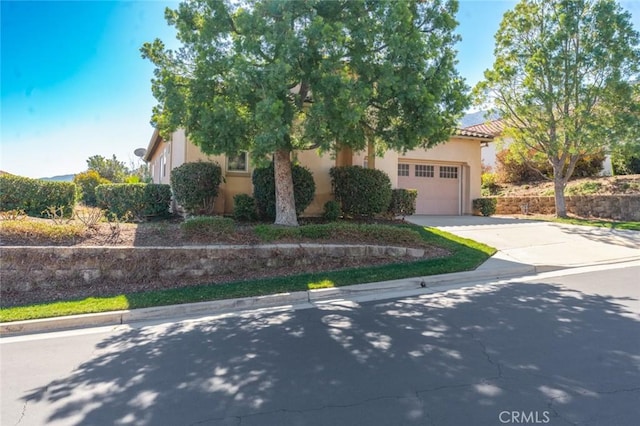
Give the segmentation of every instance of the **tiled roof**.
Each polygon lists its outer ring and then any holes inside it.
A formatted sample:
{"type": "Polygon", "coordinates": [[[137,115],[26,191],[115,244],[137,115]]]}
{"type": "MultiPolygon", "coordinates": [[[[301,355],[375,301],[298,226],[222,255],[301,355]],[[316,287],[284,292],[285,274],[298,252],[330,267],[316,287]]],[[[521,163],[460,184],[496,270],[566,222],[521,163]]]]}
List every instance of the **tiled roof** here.
{"type": "Polygon", "coordinates": [[[455,129],[454,134],[454,135],[458,136],[475,138],[491,140],[495,137],[491,134],[479,131],[469,130],[468,128],[466,129],[455,129]]]}
{"type": "Polygon", "coordinates": [[[494,136],[498,136],[503,132],[504,126],[503,121],[500,119],[478,124],[471,126],[466,127],[462,130],[474,132],[479,132],[484,134],[488,134],[494,136]]]}

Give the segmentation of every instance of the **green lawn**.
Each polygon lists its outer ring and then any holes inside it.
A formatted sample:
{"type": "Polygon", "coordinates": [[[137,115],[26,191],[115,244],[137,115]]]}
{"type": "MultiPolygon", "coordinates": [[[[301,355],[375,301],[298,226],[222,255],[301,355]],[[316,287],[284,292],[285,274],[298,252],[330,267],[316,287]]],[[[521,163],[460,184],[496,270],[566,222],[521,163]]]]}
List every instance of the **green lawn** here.
{"type": "MultiPolygon", "coordinates": [[[[564,223],[568,224],[589,226],[602,227],[612,229],[616,229],[640,231],[640,222],[628,221],[614,221],[595,219],[574,218],[570,217],[568,218],[550,218],[539,219],[540,220],[551,221],[559,223],[564,223]]],[[[538,220],[535,216],[534,219],[538,220]]]]}
{"type": "Polygon", "coordinates": [[[413,225],[397,225],[401,228],[409,228],[418,231],[424,241],[448,249],[452,254],[445,258],[432,259],[415,262],[301,275],[212,285],[202,285],[182,288],[116,295],[111,297],[89,298],[84,299],[5,308],[0,309],[0,321],[4,322],[88,313],[92,313],[215,300],[282,293],[322,288],[337,287],[372,282],[473,270],[496,252],[494,248],[432,228],[423,228],[413,225]]]}

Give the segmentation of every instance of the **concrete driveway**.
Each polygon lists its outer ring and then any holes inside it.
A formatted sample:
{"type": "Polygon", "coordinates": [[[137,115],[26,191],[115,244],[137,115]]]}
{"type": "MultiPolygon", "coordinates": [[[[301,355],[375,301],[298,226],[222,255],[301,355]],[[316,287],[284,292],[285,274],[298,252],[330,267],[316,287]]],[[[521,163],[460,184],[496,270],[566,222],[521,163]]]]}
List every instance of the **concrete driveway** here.
{"type": "Polygon", "coordinates": [[[640,259],[640,232],[634,231],[609,229],[503,217],[453,216],[429,216],[417,215],[406,218],[407,221],[423,226],[435,227],[459,236],[487,244],[499,250],[492,262],[494,267],[498,264],[525,264],[535,266],[538,271],[629,261],[640,259]]]}

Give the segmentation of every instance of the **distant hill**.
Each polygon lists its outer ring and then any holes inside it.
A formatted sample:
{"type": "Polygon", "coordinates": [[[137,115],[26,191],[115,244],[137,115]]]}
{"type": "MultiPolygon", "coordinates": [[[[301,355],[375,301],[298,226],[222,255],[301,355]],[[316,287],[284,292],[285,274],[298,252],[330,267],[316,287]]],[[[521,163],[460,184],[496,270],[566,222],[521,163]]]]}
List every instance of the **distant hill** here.
{"type": "Polygon", "coordinates": [[[460,119],[459,125],[461,128],[465,128],[471,126],[484,123],[500,118],[498,114],[488,114],[488,111],[480,111],[476,112],[467,114],[460,119]]]}
{"type": "Polygon", "coordinates": [[[39,179],[41,180],[49,181],[68,182],[72,182],[75,175],[73,174],[69,174],[67,175],[61,175],[50,177],[45,177],[39,179]]]}

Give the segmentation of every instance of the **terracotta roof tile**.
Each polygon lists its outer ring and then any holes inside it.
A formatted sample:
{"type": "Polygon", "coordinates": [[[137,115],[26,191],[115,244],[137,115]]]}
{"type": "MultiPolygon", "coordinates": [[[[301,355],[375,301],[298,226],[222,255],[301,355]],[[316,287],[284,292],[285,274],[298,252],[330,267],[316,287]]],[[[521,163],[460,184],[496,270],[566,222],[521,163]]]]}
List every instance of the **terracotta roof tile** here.
{"type": "Polygon", "coordinates": [[[502,133],[504,126],[503,122],[500,118],[496,120],[491,121],[466,127],[462,130],[487,134],[494,136],[494,137],[499,135],[502,133]]]}

